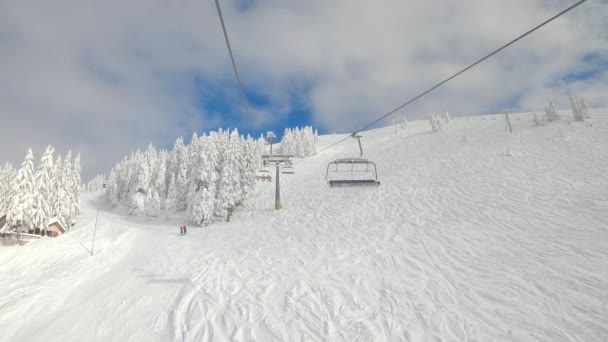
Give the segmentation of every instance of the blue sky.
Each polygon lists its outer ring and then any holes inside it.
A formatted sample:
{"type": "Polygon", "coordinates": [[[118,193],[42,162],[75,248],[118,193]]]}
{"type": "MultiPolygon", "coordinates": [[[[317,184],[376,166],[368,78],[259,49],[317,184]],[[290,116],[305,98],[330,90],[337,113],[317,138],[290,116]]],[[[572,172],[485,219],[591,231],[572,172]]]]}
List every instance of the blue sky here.
{"type": "MultiPolygon", "coordinates": [[[[106,172],[124,156],[151,143],[169,148],[179,135],[188,140],[193,133],[237,126],[242,134],[272,131],[280,135],[286,127],[311,125],[321,132],[348,132],[370,122],[569,5],[572,1],[516,0],[465,0],[454,3],[437,0],[420,1],[384,0],[380,3],[343,0],[221,0],[222,11],[253,119],[253,129],[248,127],[215,7],[214,1],[183,0],[179,4],[160,0],[84,2],[73,0],[60,0],[52,3],[0,2],[0,119],[4,129],[0,139],[0,155],[17,165],[31,146],[37,158],[49,143],[62,155],[69,149],[82,153],[84,179],[106,172]]],[[[477,115],[509,107],[515,110],[542,110],[551,96],[559,107],[567,108],[569,93],[585,97],[593,107],[608,107],[608,25],[605,18],[606,1],[590,1],[488,61],[399,112],[411,120],[427,118],[430,114],[448,111],[454,115],[477,115]]]]}
{"type": "Polygon", "coordinates": [[[564,75],[560,80],[567,83],[571,83],[579,81],[583,81],[601,77],[608,72],[608,58],[599,54],[600,53],[592,52],[584,55],[581,59],[580,64],[578,68],[564,75]]]}

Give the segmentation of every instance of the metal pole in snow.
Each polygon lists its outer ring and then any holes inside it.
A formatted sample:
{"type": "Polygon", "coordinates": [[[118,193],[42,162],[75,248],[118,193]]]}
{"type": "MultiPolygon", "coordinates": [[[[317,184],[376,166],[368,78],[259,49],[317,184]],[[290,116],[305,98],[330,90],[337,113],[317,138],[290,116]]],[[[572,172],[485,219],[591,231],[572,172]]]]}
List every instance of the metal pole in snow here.
{"type": "Polygon", "coordinates": [[[280,168],[279,163],[276,163],[276,177],[275,175],[276,181],[275,201],[275,209],[278,210],[280,209],[280,178],[279,180],[280,174],[280,168]]]}
{"type": "Polygon", "coordinates": [[[509,115],[510,113],[510,109],[503,109],[503,113],[505,114],[506,118],[506,125],[505,130],[512,134],[513,131],[512,128],[509,115]]]}
{"type": "Polygon", "coordinates": [[[92,240],[91,256],[92,256],[94,252],[94,245],[96,233],[97,223],[98,222],[99,208],[97,210],[95,225],[94,227],[93,242],[92,240]]]}

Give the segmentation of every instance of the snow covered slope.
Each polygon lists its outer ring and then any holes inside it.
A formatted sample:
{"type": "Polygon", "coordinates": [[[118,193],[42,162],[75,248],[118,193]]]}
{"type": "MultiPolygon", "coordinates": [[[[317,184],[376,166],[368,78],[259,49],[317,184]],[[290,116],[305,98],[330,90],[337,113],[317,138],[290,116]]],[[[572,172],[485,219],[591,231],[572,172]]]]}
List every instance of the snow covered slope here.
{"type": "MultiPolygon", "coordinates": [[[[62,237],[37,241],[22,247],[0,247],[0,341],[537,341],[608,341],[608,116],[605,111],[595,111],[593,127],[565,122],[535,129],[528,114],[513,115],[514,135],[506,136],[500,115],[454,119],[445,133],[432,134],[428,122],[412,122],[400,133],[389,127],[363,133],[364,154],[377,163],[381,187],[329,189],[324,181],[326,164],[337,157],[358,156],[356,141],[346,142],[295,165],[296,175],[281,175],[283,211],[274,211],[274,185],[260,182],[253,197],[235,212],[231,222],[191,228],[187,236],[178,236],[179,222],[147,222],[106,210],[96,194],[83,194],[83,214],[76,229],[62,237]],[[101,208],[93,257],[89,255],[97,207],[101,208]],[[503,155],[508,148],[512,156],[503,155]]],[[[344,136],[321,136],[321,144],[326,146],[344,136]]]]}

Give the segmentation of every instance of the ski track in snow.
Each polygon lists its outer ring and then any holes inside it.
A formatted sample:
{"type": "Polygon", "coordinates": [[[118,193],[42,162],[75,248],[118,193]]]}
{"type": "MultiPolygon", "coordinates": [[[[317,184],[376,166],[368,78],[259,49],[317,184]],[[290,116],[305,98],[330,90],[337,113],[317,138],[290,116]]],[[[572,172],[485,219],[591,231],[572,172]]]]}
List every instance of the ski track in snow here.
{"type": "MultiPolygon", "coordinates": [[[[598,111],[593,127],[564,123],[533,129],[528,115],[513,115],[514,135],[504,134],[504,121],[498,116],[453,119],[446,133],[430,134],[428,122],[413,122],[398,134],[390,127],[363,133],[364,154],[377,163],[381,187],[329,189],[324,181],[326,164],[336,158],[358,154],[357,142],[347,142],[296,164],[296,175],[282,175],[281,196],[287,210],[274,211],[274,184],[260,183],[251,199],[236,210],[231,222],[190,229],[187,237],[176,236],[178,223],[146,222],[102,210],[95,256],[89,257],[79,241],[89,243],[97,205],[95,195],[85,195],[82,228],[54,240],[45,239],[20,248],[0,248],[0,289],[0,332],[0,341],[438,341],[604,341],[608,339],[608,176],[608,123],[606,113],[598,111]],[[508,147],[514,156],[502,155],[508,147]],[[462,143],[463,128],[468,142],[462,143]]],[[[344,136],[323,136],[321,144],[329,144],[344,136]]]]}

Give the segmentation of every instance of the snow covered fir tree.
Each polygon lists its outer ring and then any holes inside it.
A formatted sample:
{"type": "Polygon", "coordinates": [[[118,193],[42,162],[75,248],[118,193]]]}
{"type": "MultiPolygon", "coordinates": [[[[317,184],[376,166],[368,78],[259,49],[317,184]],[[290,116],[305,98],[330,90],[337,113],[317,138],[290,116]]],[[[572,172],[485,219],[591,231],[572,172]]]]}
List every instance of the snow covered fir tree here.
{"type": "Polygon", "coordinates": [[[106,182],[106,176],[102,174],[103,175],[98,175],[85,184],[83,185],[82,189],[83,191],[92,192],[99,191],[103,189],[103,186],[106,182]]]}
{"type": "Polygon", "coordinates": [[[144,215],[150,218],[169,217],[177,213],[186,213],[189,220],[200,225],[211,224],[214,217],[228,217],[236,206],[240,204],[255,186],[255,171],[261,164],[261,155],[260,144],[252,138],[239,135],[238,130],[228,131],[219,130],[200,136],[193,134],[190,144],[186,145],[181,137],[177,139],[171,151],[162,150],[158,151],[152,144],[143,152],[138,150],[129,157],[125,158],[112,169],[107,179],[106,196],[112,208],[123,204],[128,210],[130,215],[144,215]]]}
{"type": "Polygon", "coordinates": [[[20,168],[16,170],[8,163],[0,169],[0,214],[6,214],[6,224],[2,229],[1,233],[34,233],[42,235],[46,235],[49,222],[58,221],[64,229],[69,230],[80,211],[80,154],[73,159],[70,151],[62,162],[61,156],[53,157],[54,149],[49,145],[41,157],[36,169],[34,163],[34,156],[30,148],[27,152],[25,158],[20,168]]]}
{"type": "Polygon", "coordinates": [[[281,141],[281,149],[283,154],[293,155],[293,156],[302,158],[316,154],[316,144],[318,140],[318,134],[310,125],[302,128],[286,129],[281,141]]]}

